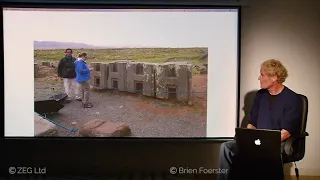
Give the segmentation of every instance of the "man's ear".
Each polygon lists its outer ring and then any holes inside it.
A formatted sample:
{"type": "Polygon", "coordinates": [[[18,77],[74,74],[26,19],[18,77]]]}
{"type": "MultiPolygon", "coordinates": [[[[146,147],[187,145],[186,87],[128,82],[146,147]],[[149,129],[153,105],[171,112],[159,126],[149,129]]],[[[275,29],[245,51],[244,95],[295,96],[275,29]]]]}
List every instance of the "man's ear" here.
{"type": "Polygon", "coordinates": [[[272,76],[271,78],[273,82],[276,82],[278,80],[277,76],[272,76]]]}

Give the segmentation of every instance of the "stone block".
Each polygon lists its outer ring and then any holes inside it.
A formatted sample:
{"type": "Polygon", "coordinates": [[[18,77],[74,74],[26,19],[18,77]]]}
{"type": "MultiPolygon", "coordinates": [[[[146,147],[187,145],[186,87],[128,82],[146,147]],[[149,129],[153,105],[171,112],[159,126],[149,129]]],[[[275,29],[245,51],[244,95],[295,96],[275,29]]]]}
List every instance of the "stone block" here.
{"type": "Polygon", "coordinates": [[[155,64],[151,63],[135,62],[128,62],[126,66],[127,77],[126,82],[127,92],[138,93],[140,93],[146,96],[155,96],[155,64]]]}
{"type": "Polygon", "coordinates": [[[189,101],[191,95],[192,89],[192,66],[190,63],[182,62],[169,62],[171,63],[157,64],[155,70],[155,80],[156,88],[157,94],[156,92],[156,97],[162,99],[174,99],[178,101],[187,102],[189,101]]]}
{"type": "Polygon", "coordinates": [[[200,66],[200,74],[207,74],[207,67],[206,66],[202,66],[201,68],[200,66]]]}
{"type": "Polygon", "coordinates": [[[127,80],[127,73],[126,69],[127,63],[131,62],[133,61],[120,60],[118,61],[114,61],[109,63],[108,69],[109,69],[108,87],[109,89],[113,89],[121,91],[126,91],[127,87],[126,78],[127,80]]]}
{"type": "Polygon", "coordinates": [[[108,67],[109,64],[107,63],[96,62],[92,62],[89,66],[93,68],[93,72],[92,70],[91,73],[90,85],[98,88],[107,89],[108,87],[108,80],[109,76],[108,71],[109,70],[108,67]]]}
{"type": "Polygon", "coordinates": [[[51,66],[51,62],[42,62],[42,66],[51,66]]]}
{"type": "Polygon", "coordinates": [[[54,68],[58,68],[59,62],[52,62],[51,61],[50,66],[54,68]]]}
{"type": "Polygon", "coordinates": [[[86,137],[124,137],[129,136],[131,135],[131,131],[128,125],[127,125],[123,123],[116,123],[100,119],[93,119],[95,120],[91,120],[84,124],[81,128],[79,134],[86,137]]]}
{"type": "Polygon", "coordinates": [[[34,63],[34,76],[35,78],[39,77],[39,67],[37,63],[34,63]]]}
{"type": "Polygon", "coordinates": [[[39,114],[35,112],[34,115],[34,132],[35,136],[45,136],[49,134],[55,130],[53,129],[57,126],[56,125],[47,120],[42,118],[39,114]]]}

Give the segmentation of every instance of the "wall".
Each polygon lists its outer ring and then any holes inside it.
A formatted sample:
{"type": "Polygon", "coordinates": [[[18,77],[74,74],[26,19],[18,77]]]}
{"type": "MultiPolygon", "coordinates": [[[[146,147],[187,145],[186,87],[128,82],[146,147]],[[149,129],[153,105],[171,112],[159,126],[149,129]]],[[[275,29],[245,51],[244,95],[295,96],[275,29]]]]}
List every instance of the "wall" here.
{"type": "MultiPolygon", "coordinates": [[[[310,135],[307,139],[307,144],[305,157],[302,161],[297,163],[301,175],[320,175],[320,157],[319,153],[320,139],[320,120],[319,122],[320,113],[319,109],[320,105],[320,73],[319,69],[320,65],[320,1],[314,0],[250,0],[248,6],[243,7],[242,11],[241,46],[242,44],[241,57],[241,78],[240,97],[241,107],[243,106],[244,98],[247,92],[257,89],[259,87],[259,83],[257,79],[259,74],[259,66],[262,61],[272,58],[281,60],[287,68],[289,72],[289,76],[285,84],[294,91],[306,95],[309,99],[309,113],[307,127],[307,131],[310,135]]],[[[244,112],[240,111],[240,117],[244,117],[244,112]]],[[[290,171],[293,175],[294,170],[290,171]]]]}
{"type": "MultiPolygon", "coordinates": [[[[320,111],[318,110],[320,106],[320,72],[318,69],[320,66],[320,48],[318,44],[320,43],[320,0],[248,0],[248,5],[242,9],[242,30],[241,71],[241,80],[240,95],[241,107],[244,107],[245,94],[260,87],[257,79],[259,74],[259,67],[262,61],[272,58],[281,60],[287,67],[289,71],[289,76],[286,85],[296,92],[304,94],[309,98],[309,118],[307,126],[307,130],[311,136],[307,138],[306,156],[302,161],[297,163],[300,170],[300,175],[310,175],[315,176],[320,174],[319,137],[320,139],[320,111]]],[[[81,161],[91,165],[95,171],[98,162],[103,163],[103,170],[109,169],[126,170],[124,169],[137,170],[164,170],[168,171],[170,166],[182,166],[191,168],[202,166],[208,168],[212,168],[217,167],[220,143],[213,143],[184,142],[180,144],[176,142],[168,143],[125,143],[127,144],[108,143],[97,141],[89,141],[93,143],[85,147],[80,140],[77,146],[71,147],[67,144],[61,148],[51,150],[58,154],[68,152],[75,152],[81,149],[83,153],[95,149],[95,153],[91,153],[87,156],[81,156],[81,161]],[[119,163],[109,163],[111,162],[121,162],[119,163]]],[[[30,157],[27,162],[44,162],[54,164],[56,156],[47,156],[49,149],[45,149],[46,145],[42,145],[38,151],[46,152],[45,156],[26,156],[16,149],[15,156],[10,157],[11,162],[20,162],[19,159],[30,157]]],[[[75,166],[73,162],[79,162],[79,156],[71,156],[68,162],[61,163],[61,169],[74,167],[80,172],[83,165],[75,166]]],[[[240,118],[244,118],[244,112],[240,109],[240,118]]],[[[27,146],[35,147],[34,143],[27,146]]],[[[84,171],[88,170],[86,165],[84,171]]],[[[15,151],[10,148],[10,152],[15,151]]]]}
{"type": "Polygon", "coordinates": [[[173,92],[167,93],[162,92],[169,92],[170,86],[174,89],[176,97],[174,97],[177,101],[193,103],[191,97],[192,85],[192,75],[193,65],[188,62],[180,62],[154,63],[122,61],[123,62],[115,61],[110,63],[94,62],[90,65],[98,68],[93,70],[90,81],[90,85],[100,88],[107,89],[116,89],[120,91],[124,91],[134,93],[141,93],[146,96],[162,99],[169,99],[173,92]],[[117,82],[115,87],[113,86],[113,82],[117,82]],[[184,92],[188,93],[180,93],[177,91],[184,92]],[[141,84],[140,88],[138,86],[137,84],[141,84]],[[100,81],[96,82],[97,78],[100,81]],[[112,67],[118,67],[115,69],[112,67]]]}

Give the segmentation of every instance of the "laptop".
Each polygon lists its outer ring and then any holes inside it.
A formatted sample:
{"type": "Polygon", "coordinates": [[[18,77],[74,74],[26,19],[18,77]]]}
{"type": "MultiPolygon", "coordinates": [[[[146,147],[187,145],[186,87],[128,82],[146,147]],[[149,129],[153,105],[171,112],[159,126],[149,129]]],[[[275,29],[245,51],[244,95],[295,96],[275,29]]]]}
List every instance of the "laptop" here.
{"type": "Polygon", "coordinates": [[[245,159],[249,164],[250,162],[254,164],[259,162],[270,163],[272,164],[280,162],[282,165],[281,146],[281,132],[278,130],[251,129],[243,128],[236,128],[236,136],[237,156],[241,159],[245,159]]]}
{"type": "Polygon", "coordinates": [[[284,176],[283,171],[283,166],[281,152],[281,132],[276,130],[251,129],[243,128],[235,128],[236,136],[235,136],[237,152],[236,153],[236,160],[233,165],[233,171],[232,169],[231,179],[262,179],[259,177],[263,177],[265,179],[281,179],[283,180],[284,176]]]}

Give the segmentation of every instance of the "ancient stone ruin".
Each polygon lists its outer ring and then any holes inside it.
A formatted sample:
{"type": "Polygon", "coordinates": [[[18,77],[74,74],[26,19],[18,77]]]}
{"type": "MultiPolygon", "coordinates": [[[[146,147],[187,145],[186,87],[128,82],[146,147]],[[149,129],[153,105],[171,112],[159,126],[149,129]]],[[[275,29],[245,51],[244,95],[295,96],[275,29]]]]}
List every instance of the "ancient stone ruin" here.
{"type": "Polygon", "coordinates": [[[110,63],[93,62],[90,66],[94,68],[90,82],[91,86],[98,87],[104,89],[116,89],[120,91],[124,91],[134,93],[140,93],[143,95],[163,99],[174,99],[178,101],[190,103],[191,99],[192,79],[192,64],[185,62],[170,62],[161,64],[155,63],[150,63],[127,61],[115,61],[110,63]]]}
{"type": "Polygon", "coordinates": [[[58,63],[60,62],[48,62],[44,61],[39,64],[38,64],[36,60],[34,63],[34,77],[37,78],[39,77],[39,74],[40,66],[44,66],[51,67],[57,69],[58,67],[58,63]]]}
{"type": "Polygon", "coordinates": [[[165,64],[160,64],[156,66],[155,77],[156,81],[155,86],[156,84],[156,96],[157,98],[166,99],[175,99],[179,101],[186,102],[190,99],[189,96],[191,95],[192,81],[192,65],[188,63],[163,63],[165,64]]]}
{"type": "Polygon", "coordinates": [[[56,68],[58,67],[58,62],[42,62],[42,66],[46,66],[56,68]]]}
{"type": "Polygon", "coordinates": [[[140,63],[130,62],[132,63],[127,63],[126,68],[127,73],[126,82],[126,90],[127,92],[136,93],[140,93],[146,96],[155,96],[155,89],[156,91],[155,84],[155,65],[151,63],[140,63]]]}
{"type": "Polygon", "coordinates": [[[37,63],[34,63],[34,77],[37,78],[39,77],[39,67],[37,63]]]}
{"type": "MultiPolygon", "coordinates": [[[[172,62],[160,63],[138,62],[123,60],[104,63],[106,62],[92,62],[90,65],[93,69],[91,76],[90,83],[91,86],[103,89],[110,89],[133,93],[140,93],[145,96],[153,97],[161,99],[173,99],[178,101],[191,103],[192,97],[192,64],[185,62],[172,62]]],[[[57,68],[57,63],[47,62],[42,62],[42,66],[48,66],[57,68]]],[[[35,62],[35,76],[37,76],[38,66],[35,62]]]]}

